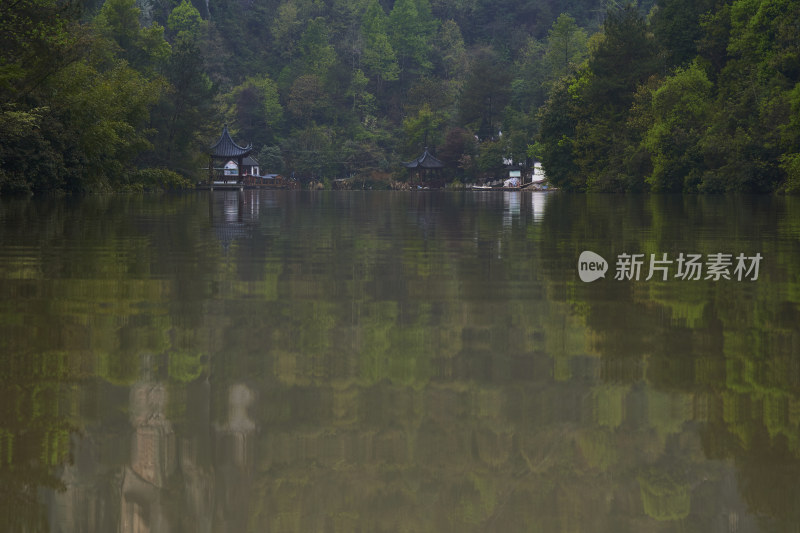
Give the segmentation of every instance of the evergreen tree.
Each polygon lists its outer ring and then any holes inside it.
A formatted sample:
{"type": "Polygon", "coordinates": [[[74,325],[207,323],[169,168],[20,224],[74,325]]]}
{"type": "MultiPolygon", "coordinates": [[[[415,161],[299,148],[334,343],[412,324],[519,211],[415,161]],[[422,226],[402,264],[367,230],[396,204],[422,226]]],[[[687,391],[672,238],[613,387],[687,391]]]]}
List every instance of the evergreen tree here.
{"type": "Polygon", "coordinates": [[[657,0],[651,22],[651,28],[665,58],[664,68],[669,69],[686,64],[692,61],[697,54],[697,43],[702,38],[703,32],[701,25],[702,16],[711,10],[714,5],[714,0],[657,0]]]}
{"type": "Polygon", "coordinates": [[[496,137],[500,131],[500,123],[504,108],[508,104],[510,95],[510,73],[506,65],[491,49],[483,48],[474,52],[471,66],[459,102],[459,108],[461,124],[476,132],[481,139],[490,139],[496,137]]]}
{"type": "Polygon", "coordinates": [[[198,11],[189,1],[185,0],[169,14],[167,25],[168,31],[173,37],[170,54],[164,73],[169,89],[159,103],[157,112],[152,114],[151,125],[154,133],[152,158],[146,155],[142,160],[154,165],[166,167],[189,174],[197,174],[196,170],[205,164],[205,142],[211,133],[209,120],[214,114],[213,86],[207,74],[201,44],[207,28],[198,11]]]}
{"type": "Polygon", "coordinates": [[[396,0],[389,16],[390,37],[392,45],[397,54],[401,72],[408,71],[414,72],[418,70],[427,71],[432,65],[430,60],[431,44],[431,39],[438,25],[438,21],[433,17],[428,0],[396,0]]]}
{"type": "Polygon", "coordinates": [[[627,162],[641,140],[631,136],[635,132],[627,127],[628,116],[637,87],[657,72],[657,48],[640,13],[631,4],[624,8],[610,11],[603,26],[603,35],[588,61],[587,68],[580,73],[574,88],[581,100],[580,113],[576,125],[573,148],[577,164],[586,176],[586,187],[594,190],[615,191],[641,187],[645,176],[629,173],[627,162]]]}
{"type": "Polygon", "coordinates": [[[548,33],[545,55],[544,60],[547,66],[548,79],[557,79],[576,70],[587,54],[587,36],[585,31],[576,24],[575,19],[563,12],[556,20],[548,33]]]}
{"type": "Polygon", "coordinates": [[[701,147],[701,141],[705,132],[711,109],[711,97],[712,85],[705,73],[697,64],[693,64],[685,69],[680,69],[665,81],[652,94],[652,122],[644,138],[644,145],[652,157],[653,171],[647,180],[653,191],[679,192],[696,190],[704,169],[704,159],[701,147]]]}
{"type": "Polygon", "coordinates": [[[388,24],[388,18],[377,0],[371,0],[363,16],[361,28],[364,43],[364,47],[361,61],[366,71],[376,83],[376,90],[379,94],[383,82],[397,80],[399,73],[399,68],[396,55],[391,43],[387,32],[388,24]]]}

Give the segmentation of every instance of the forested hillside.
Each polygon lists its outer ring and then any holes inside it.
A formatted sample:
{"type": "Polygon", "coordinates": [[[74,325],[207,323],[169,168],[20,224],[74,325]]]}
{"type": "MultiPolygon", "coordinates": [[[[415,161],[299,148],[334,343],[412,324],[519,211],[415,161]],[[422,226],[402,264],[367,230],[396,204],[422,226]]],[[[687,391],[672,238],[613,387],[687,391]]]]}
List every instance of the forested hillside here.
{"type": "Polygon", "coordinates": [[[800,2],[790,0],[680,1],[661,1],[646,21],[630,9],[609,12],[601,34],[593,43],[588,61],[555,85],[540,116],[540,142],[534,150],[542,158],[552,181],[570,189],[611,191],[637,190],[702,192],[800,190],[800,2]]]}
{"type": "Polygon", "coordinates": [[[357,176],[378,186],[406,176],[400,163],[416,157],[427,145],[446,165],[446,179],[468,181],[501,174],[506,159],[525,166],[539,158],[554,185],[573,190],[764,191],[800,189],[800,49],[800,2],[791,0],[659,0],[630,5],[599,0],[383,0],[18,0],[0,5],[0,191],[86,190],[183,186],[203,177],[207,148],[227,123],[237,142],[254,144],[263,171],[293,174],[303,182],[357,176]]]}

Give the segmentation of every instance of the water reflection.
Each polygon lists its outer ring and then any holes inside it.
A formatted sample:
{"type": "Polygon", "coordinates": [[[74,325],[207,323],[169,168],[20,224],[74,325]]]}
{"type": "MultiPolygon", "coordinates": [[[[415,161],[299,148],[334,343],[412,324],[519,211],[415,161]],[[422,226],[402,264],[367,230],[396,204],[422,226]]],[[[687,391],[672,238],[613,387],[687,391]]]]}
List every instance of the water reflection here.
{"type": "Polygon", "coordinates": [[[531,192],[531,206],[532,220],[535,222],[542,222],[544,219],[546,205],[548,200],[552,195],[552,193],[542,192],[531,192]]]}
{"type": "Polygon", "coordinates": [[[246,238],[251,238],[253,227],[259,216],[261,195],[257,194],[252,191],[245,191],[233,190],[231,191],[211,191],[208,197],[209,205],[209,216],[217,238],[223,246],[226,251],[234,240],[246,238]]]}
{"type": "Polygon", "coordinates": [[[229,387],[227,417],[217,433],[216,442],[215,466],[217,497],[217,518],[215,522],[215,531],[232,532],[245,531],[250,518],[249,508],[253,503],[253,472],[256,467],[254,432],[256,428],[255,422],[249,416],[248,409],[255,399],[254,394],[246,385],[239,383],[229,387]]]}
{"type": "Polygon", "coordinates": [[[158,533],[171,531],[165,506],[167,480],[174,472],[176,465],[176,453],[175,434],[170,421],[166,419],[165,411],[168,393],[165,384],[148,381],[140,381],[132,386],[130,396],[130,417],[134,431],[132,437],[130,466],[125,468],[122,481],[121,522],[120,530],[125,533],[142,532],[158,533]]]}
{"type": "Polygon", "coordinates": [[[513,219],[519,217],[520,213],[521,197],[523,193],[520,191],[503,191],[503,198],[504,207],[503,218],[503,224],[505,228],[511,225],[513,219]]]}
{"type": "Polygon", "coordinates": [[[798,210],[787,200],[567,196],[555,193],[319,193],[246,191],[153,198],[94,199],[61,205],[2,201],[0,272],[0,482],[12,496],[0,509],[11,531],[57,531],[521,531],[533,524],[545,531],[781,531],[800,523],[800,409],[798,210]],[[765,257],[762,276],[756,284],[579,282],[574,266],[581,249],[716,253],[732,244],[765,257]]]}

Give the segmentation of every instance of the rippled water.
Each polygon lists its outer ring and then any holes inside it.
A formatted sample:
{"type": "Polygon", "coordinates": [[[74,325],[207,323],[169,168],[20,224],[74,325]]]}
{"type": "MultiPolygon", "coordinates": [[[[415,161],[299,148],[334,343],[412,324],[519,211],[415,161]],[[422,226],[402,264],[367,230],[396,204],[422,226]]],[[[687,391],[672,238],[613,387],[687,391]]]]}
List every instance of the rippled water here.
{"type": "Polygon", "coordinates": [[[800,201],[770,197],[594,196],[528,192],[217,192],[180,195],[70,199],[0,199],[0,523],[9,531],[105,532],[384,531],[651,531],[753,532],[795,531],[800,516],[800,201]],[[605,278],[581,282],[578,258],[588,250],[606,262],[605,278]],[[699,254],[702,272],[698,280],[679,277],[680,255],[699,254]],[[642,253],[639,279],[619,264],[642,253]],[[716,254],[730,254],[722,275],[710,275],[716,254]],[[749,267],[759,255],[758,271],[736,271],[739,254],[749,267]]]}

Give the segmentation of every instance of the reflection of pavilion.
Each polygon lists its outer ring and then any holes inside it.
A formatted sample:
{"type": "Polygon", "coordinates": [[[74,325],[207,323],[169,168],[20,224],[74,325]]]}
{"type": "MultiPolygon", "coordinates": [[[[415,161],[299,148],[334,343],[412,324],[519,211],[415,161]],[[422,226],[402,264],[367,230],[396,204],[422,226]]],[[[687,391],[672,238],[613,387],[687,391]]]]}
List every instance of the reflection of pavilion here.
{"type": "Polygon", "coordinates": [[[252,228],[259,216],[262,198],[259,191],[249,191],[228,190],[224,191],[217,191],[209,195],[209,216],[217,238],[226,248],[236,239],[246,238],[251,235],[252,228]]]}

